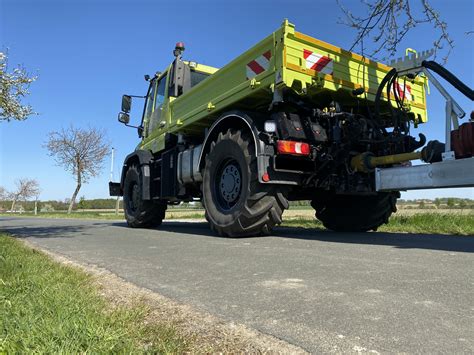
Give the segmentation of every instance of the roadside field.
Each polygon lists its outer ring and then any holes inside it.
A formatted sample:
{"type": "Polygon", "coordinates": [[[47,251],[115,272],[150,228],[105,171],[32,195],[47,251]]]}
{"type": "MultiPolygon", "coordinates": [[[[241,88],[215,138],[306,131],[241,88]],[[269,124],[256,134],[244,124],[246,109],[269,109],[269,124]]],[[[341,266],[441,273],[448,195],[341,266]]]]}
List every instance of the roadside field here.
{"type": "MultiPolygon", "coordinates": [[[[474,235],[474,215],[448,214],[435,214],[423,213],[425,214],[401,215],[392,215],[388,224],[379,227],[378,231],[382,232],[422,234],[469,235],[474,235]]],[[[282,224],[283,227],[308,228],[325,229],[321,222],[315,219],[303,218],[285,219],[282,224]]]]}
{"type": "MultiPolygon", "coordinates": [[[[398,209],[394,216],[410,216],[418,214],[430,214],[453,215],[464,215],[468,216],[470,215],[474,217],[474,209],[413,209],[409,209],[401,208],[397,206],[398,209]]],[[[310,208],[300,209],[294,209],[290,208],[284,212],[284,218],[310,218],[314,217],[315,213],[314,209],[310,208]]]]}

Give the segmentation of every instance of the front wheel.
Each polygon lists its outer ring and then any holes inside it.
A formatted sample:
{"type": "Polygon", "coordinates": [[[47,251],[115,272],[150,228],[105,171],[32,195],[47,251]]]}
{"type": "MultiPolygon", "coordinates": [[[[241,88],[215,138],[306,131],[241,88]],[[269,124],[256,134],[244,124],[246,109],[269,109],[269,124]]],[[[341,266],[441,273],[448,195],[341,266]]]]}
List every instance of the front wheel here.
{"type": "Polygon", "coordinates": [[[288,208],[288,203],[283,193],[274,186],[259,183],[257,173],[257,164],[253,146],[249,137],[238,130],[230,130],[219,134],[216,141],[212,142],[210,151],[206,157],[202,186],[203,202],[206,212],[206,218],[212,228],[221,236],[235,237],[252,236],[269,233],[274,226],[281,223],[283,210],[288,208]]]}
{"type": "Polygon", "coordinates": [[[160,225],[165,216],[165,213],[167,206],[166,202],[162,201],[156,202],[142,199],[142,184],[139,169],[136,165],[133,165],[127,170],[124,182],[124,194],[123,198],[125,218],[129,227],[136,228],[148,228],[160,225]]]}
{"type": "Polygon", "coordinates": [[[316,218],[320,220],[326,228],[336,231],[345,232],[363,232],[372,230],[376,231],[381,225],[388,223],[389,218],[393,212],[396,212],[396,201],[400,194],[399,192],[380,192],[374,195],[367,196],[347,195],[338,195],[333,192],[326,191],[322,191],[314,197],[311,203],[312,207],[316,210],[316,218]]]}

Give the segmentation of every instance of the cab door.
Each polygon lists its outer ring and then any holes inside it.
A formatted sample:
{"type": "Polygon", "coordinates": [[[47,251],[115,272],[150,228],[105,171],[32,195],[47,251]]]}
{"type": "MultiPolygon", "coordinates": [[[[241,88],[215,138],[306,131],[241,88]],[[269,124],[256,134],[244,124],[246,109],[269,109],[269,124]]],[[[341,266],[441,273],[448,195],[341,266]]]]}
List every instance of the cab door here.
{"type": "Polygon", "coordinates": [[[153,136],[155,137],[161,133],[159,132],[166,128],[167,124],[167,116],[166,118],[167,110],[166,99],[167,75],[165,74],[157,81],[154,96],[152,107],[150,114],[148,129],[148,136],[153,136]]]}
{"type": "Polygon", "coordinates": [[[158,151],[164,148],[164,134],[167,128],[169,120],[167,116],[169,115],[168,110],[167,89],[167,79],[168,75],[164,74],[158,79],[154,79],[153,83],[151,83],[150,90],[147,99],[144,116],[144,148],[151,150],[154,152],[158,151]]]}

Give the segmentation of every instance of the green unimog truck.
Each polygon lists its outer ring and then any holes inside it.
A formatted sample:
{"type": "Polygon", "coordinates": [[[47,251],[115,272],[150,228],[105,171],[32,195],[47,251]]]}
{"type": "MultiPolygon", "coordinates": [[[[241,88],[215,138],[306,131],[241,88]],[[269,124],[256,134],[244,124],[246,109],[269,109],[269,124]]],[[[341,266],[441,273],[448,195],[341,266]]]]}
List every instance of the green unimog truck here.
{"type": "MultiPolygon", "coordinates": [[[[327,228],[338,231],[375,231],[395,210],[399,191],[377,191],[375,183],[375,168],[393,166],[422,156],[428,162],[439,160],[445,145],[434,141],[420,153],[413,152],[427,143],[423,134],[417,139],[410,135],[410,125],[418,125],[427,121],[425,88],[428,81],[424,75],[397,75],[397,70],[295,31],[295,26],[285,21],[279,29],[221,69],[182,59],[184,44],[178,43],[174,51],[175,59],[164,71],[146,79],[149,83],[140,126],[136,127],[142,140],[134,152],[126,157],[120,182],[110,182],[110,195],[123,196],[125,216],[130,227],[151,227],[161,224],[168,204],[178,204],[183,201],[202,201],[209,226],[221,236],[251,236],[268,233],[282,221],[282,214],[292,200],[311,200],[317,216],[327,228]]],[[[128,125],[132,96],[124,94],[119,121],[128,125]]]]}

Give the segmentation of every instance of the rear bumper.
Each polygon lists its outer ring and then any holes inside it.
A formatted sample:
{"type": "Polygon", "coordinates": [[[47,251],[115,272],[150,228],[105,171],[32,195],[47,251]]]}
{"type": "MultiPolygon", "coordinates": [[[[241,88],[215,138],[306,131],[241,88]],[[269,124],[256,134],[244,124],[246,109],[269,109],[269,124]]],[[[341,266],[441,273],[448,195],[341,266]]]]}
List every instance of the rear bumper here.
{"type": "Polygon", "coordinates": [[[394,167],[390,168],[376,169],[375,175],[376,179],[376,187],[377,191],[388,191],[441,188],[464,187],[470,187],[474,186],[474,176],[472,173],[474,170],[474,158],[464,158],[466,159],[448,160],[430,164],[426,164],[409,167],[394,167]]]}

